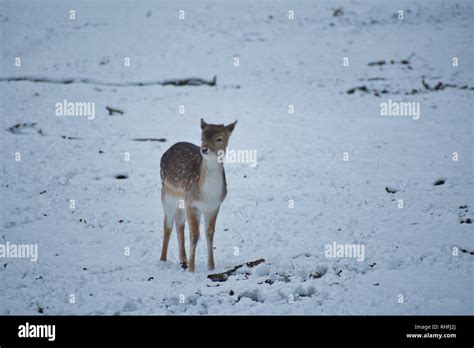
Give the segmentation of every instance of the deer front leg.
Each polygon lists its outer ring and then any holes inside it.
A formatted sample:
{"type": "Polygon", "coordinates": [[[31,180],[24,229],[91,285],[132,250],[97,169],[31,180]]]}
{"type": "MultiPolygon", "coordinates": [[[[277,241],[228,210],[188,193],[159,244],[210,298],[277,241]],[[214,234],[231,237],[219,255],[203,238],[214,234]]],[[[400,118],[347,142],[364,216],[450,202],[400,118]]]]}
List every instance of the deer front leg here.
{"type": "Polygon", "coordinates": [[[189,269],[190,273],[195,271],[195,254],[200,232],[199,231],[200,216],[198,212],[189,204],[187,206],[186,213],[189,226],[190,230],[190,248],[189,269]]]}
{"type": "Polygon", "coordinates": [[[215,226],[219,208],[216,211],[204,214],[204,219],[206,230],[206,235],[208,254],[208,270],[211,271],[215,269],[215,266],[213,252],[213,241],[215,230],[215,226]]]}

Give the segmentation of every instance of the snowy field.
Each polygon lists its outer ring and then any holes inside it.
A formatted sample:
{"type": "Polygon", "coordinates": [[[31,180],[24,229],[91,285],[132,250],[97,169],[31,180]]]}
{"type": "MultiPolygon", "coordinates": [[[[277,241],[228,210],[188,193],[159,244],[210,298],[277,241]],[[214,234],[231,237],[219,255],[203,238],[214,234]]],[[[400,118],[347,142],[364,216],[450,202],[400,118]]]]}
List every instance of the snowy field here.
{"type": "Polygon", "coordinates": [[[456,314],[473,314],[473,184],[473,42],[474,2],[470,1],[187,1],[0,1],[1,66],[0,71],[1,196],[0,247],[36,244],[38,261],[2,255],[0,267],[0,314],[456,314]],[[200,117],[211,123],[239,121],[230,141],[230,148],[257,150],[258,164],[226,164],[228,195],[218,216],[215,240],[216,274],[250,261],[266,259],[256,267],[244,266],[222,283],[208,279],[206,243],[202,232],[194,274],[179,267],[176,232],[172,234],[168,262],[160,262],[163,215],[160,197],[159,161],[163,152],[178,140],[200,144],[200,117]],[[95,103],[95,117],[56,116],[56,104],[65,101],[95,103]],[[210,80],[216,75],[216,86],[135,85],[131,83],[195,77],[210,80]],[[420,113],[402,117],[382,115],[381,102],[418,104],[420,113]],[[326,248],[332,244],[364,246],[364,257],[328,257],[326,248]],[[123,111],[110,114],[106,106],[123,111]],[[162,141],[135,141],[144,138],[154,138],[162,141]],[[23,76],[31,81],[11,80],[23,76]]]}

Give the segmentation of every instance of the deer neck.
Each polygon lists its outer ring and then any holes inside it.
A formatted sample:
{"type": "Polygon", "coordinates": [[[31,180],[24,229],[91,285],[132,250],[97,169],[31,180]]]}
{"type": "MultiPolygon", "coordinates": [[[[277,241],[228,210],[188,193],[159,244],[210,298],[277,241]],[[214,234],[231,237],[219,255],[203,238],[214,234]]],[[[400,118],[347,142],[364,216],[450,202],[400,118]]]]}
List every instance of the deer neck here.
{"type": "Polygon", "coordinates": [[[203,156],[203,159],[201,163],[201,169],[200,167],[202,177],[211,176],[222,176],[224,173],[224,166],[222,162],[218,161],[216,157],[212,156],[213,157],[203,156]]]}

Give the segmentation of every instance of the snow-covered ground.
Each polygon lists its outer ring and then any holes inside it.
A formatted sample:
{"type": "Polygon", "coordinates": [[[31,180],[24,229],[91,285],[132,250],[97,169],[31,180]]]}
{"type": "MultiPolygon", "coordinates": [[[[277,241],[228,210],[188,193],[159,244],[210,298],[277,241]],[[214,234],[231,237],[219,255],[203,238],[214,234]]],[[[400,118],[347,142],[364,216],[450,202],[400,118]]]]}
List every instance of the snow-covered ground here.
{"type": "Polygon", "coordinates": [[[27,76],[55,79],[86,78],[104,82],[123,83],[193,77],[210,79],[217,74],[217,86],[109,86],[79,83],[63,84],[0,81],[1,187],[0,244],[37,244],[39,260],[0,258],[0,314],[473,314],[473,227],[464,221],[473,218],[473,49],[474,2],[470,1],[200,1],[0,1],[1,64],[0,78],[27,76]],[[215,242],[216,273],[261,257],[267,261],[253,268],[244,267],[224,282],[213,282],[207,278],[205,237],[199,243],[194,275],[179,268],[176,235],[173,231],[168,262],[159,262],[163,215],[160,198],[159,160],[164,151],[177,141],[200,142],[199,118],[215,124],[239,120],[230,142],[231,148],[257,150],[259,165],[226,164],[228,194],[218,218],[215,242]],[[55,105],[64,101],[96,103],[95,118],[56,116],[55,105]],[[420,103],[420,118],[382,116],[380,104],[388,101],[420,103]],[[326,244],[364,244],[365,259],[325,257],[326,244]],[[36,127],[13,132],[6,130],[19,123],[36,123],[36,127]],[[423,76],[430,87],[440,83],[458,85],[431,91],[422,85],[423,76]],[[165,142],[138,142],[135,138],[166,138],[165,142]],[[109,116],[106,106],[125,111],[109,116]],[[367,87],[350,94],[346,91],[361,86],[367,87]],[[433,186],[437,179],[445,179],[445,184],[433,186]],[[388,64],[368,66],[382,60],[388,64]],[[182,9],[186,19],[178,19],[182,9]],[[18,56],[22,66],[14,66],[18,56]],[[123,66],[129,56],[130,67],[123,66]]]}

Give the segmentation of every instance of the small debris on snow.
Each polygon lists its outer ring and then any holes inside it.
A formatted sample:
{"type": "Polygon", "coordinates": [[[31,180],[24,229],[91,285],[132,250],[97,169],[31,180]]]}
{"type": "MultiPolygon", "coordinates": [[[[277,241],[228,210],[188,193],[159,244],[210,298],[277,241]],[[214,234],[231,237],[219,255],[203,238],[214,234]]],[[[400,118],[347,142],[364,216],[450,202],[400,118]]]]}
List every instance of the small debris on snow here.
{"type": "Polygon", "coordinates": [[[124,114],[124,111],[120,110],[121,109],[114,108],[107,106],[105,107],[109,113],[109,116],[111,116],[115,114],[116,113],[122,115],[124,114]]]}
{"type": "Polygon", "coordinates": [[[317,279],[322,277],[323,275],[322,273],[315,271],[316,272],[312,272],[309,276],[310,278],[317,279]]]}
{"type": "Polygon", "coordinates": [[[359,91],[363,92],[368,93],[369,91],[367,87],[367,86],[364,85],[364,86],[355,87],[348,90],[347,89],[347,94],[354,94],[355,91],[359,91]]]}
{"type": "Polygon", "coordinates": [[[333,10],[333,16],[335,17],[339,17],[344,15],[344,12],[342,7],[340,7],[333,10]]]}
{"type": "MultiPolygon", "coordinates": [[[[36,122],[32,123],[20,123],[13,126],[7,129],[7,131],[11,132],[13,134],[27,134],[29,129],[35,129],[35,128],[37,124],[36,122]]],[[[40,132],[38,131],[34,130],[36,131],[34,132],[40,132]]]]}

